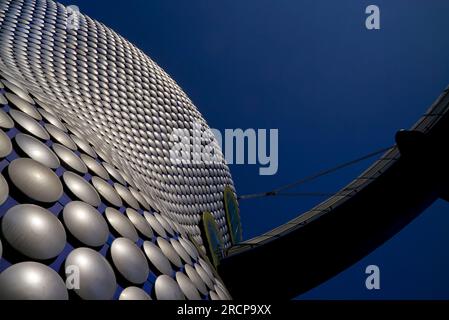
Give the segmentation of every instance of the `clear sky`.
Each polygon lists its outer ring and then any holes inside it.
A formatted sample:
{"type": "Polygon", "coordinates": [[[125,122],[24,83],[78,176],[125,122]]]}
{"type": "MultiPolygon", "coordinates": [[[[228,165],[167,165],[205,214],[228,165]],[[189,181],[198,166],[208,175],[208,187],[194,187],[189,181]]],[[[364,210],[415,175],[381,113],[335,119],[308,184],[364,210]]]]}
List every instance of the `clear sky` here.
{"type": "MultiPolygon", "coordinates": [[[[449,83],[449,18],[449,2],[445,0],[422,1],[418,0],[242,0],[238,1],[210,0],[134,0],[122,1],[100,0],[65,0],[61,3],[78,5],[81,11],[104,23],[139,47],[169,73],[191,98],[213,128],[279,128],[279,172],[273,176],[258,176],[258,166],[230,166],[238,194],[264,191],[392,144],[395,131],[411,126],[449,83]],[[369,31],[365,28],[365,8],[371,4],[379,5],[381,13],[381,30],[369,31]]],[[[449,299],[449,204],[439,201],[392,239],[348,270],[298,298],[341,299],[436,299],[449,299]],[[365,288],[365,267],[370,264],[379,265],[381,274],[381,290],[369,291],[365,288]]],[[[241,203],[241,214],[245,239],[255,236],[291,219],[323,199],[298,197],[248,200],[241,203]]],[[[295,190],[311,192],[335,192],[369,165],[369,161],[295,190]]],[[[292,247],[291,273],[301,259],[292,247]]]]}

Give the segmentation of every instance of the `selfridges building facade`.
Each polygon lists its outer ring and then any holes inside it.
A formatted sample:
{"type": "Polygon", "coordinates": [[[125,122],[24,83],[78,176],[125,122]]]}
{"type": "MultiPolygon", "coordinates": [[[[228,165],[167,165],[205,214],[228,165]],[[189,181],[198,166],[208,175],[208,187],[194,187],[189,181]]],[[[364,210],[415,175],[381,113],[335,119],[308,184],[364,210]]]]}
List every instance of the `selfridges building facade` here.
{"type": "MultiPolygon", "coordinates": [[[[0,0],[0,254],[0,299],[231,299],[229,292],[216,271],[210,248],[204,239],[204,225],[215,233],[222,250],[227,250],[234,241],[224,203],[224,193],[235,196],[231,174],[220,152],[213,162],[175,162],[171,153],[175,141],[171,136],[175,129],[197,130],[198,124],[207,131],[207,125],[199,112],[177,84],[155,63],[141,51],[104,25],[84,15],[72,12],[62,5],[52,1],[0,0]],[[204,224],[205,213],[211,218],[204,224]],[[74,18],[75,27],[67,25],[74,18]]],[[[209,144],[216,145],[214,138],[210,137],[209,144]]]]}

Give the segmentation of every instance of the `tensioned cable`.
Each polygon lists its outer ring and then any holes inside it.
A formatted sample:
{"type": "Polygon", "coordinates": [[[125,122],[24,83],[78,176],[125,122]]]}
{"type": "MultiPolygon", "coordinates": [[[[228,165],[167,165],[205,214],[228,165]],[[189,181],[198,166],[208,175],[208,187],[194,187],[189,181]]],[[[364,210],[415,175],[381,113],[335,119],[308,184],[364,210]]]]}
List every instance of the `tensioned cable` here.
{"type": "Polygon", "coordinates": [[[334,194],[324,193],[316,193],[312,192],[306,193],[279,193],[282,191],[293,188],[297,186],[317,179],[321,177],[335,172],[342,169],[353,165],[363,161],[390,150],[394,146],[390,146],[386,148],[383,148],[347,162],[343,163],[331,168],[323,170],[317,173],[298,180],[293,182],[289,184],[284,185],[273,190],[266,192],[250,194],[242,195],[237,198],[240,200],[252,199],[273,196],[281,196],[279,195],[288,196],[329,196],[334,194]]]}

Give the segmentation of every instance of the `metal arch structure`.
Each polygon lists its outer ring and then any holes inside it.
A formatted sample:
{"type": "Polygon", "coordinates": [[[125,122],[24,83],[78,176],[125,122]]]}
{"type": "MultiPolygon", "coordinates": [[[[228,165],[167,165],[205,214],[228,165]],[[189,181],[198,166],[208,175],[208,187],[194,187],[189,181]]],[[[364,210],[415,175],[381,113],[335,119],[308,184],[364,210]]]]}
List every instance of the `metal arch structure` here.
{"type": "Polygon", "coordinates": [[[329,279],[350,266],[371,252],[398,232],[440,197],[449,201],[449,159],[447,151],[447,139],[449,135],[449,86],[429,109],[409,131],[399,131],[396,135],[396,145],[351,183],[329,199],[289,222],[262,235],[243,242],[230,249],[226,258],[221,261],[219,270],[235,299],[247,297],[267,299],[282,299],[293,298],[329,279]]]}

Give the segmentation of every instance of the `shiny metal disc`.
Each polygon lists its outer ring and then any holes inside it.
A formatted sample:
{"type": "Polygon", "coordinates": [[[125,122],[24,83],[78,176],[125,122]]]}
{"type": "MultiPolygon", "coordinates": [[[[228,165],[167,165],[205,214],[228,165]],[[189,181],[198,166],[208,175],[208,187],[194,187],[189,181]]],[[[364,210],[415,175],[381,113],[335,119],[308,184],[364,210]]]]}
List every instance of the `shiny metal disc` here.
{"type": "Polygon", "coordinates": [[[185,265],[185,271],[188,276],[190,279],[201,293],[203,294],[207,294],[209,292],[208,291],[204,282],[193,267],[189,265],[185,265]]]}
{"type": "Polygon", "coordinates": [[[143,248],[145,253],[147,257],[157,270],[162,273],[168,275],[172,275],[173,271],[169,261],[165,256],[159,247],[149,241],[145,241],[143,245],[143,248]]]}
{"type": "Polygon", "coordinates": [[[107,180],[110,178],[108,172],[102,167],[103,166],[94,159],[87,155],[83,154],[80,155],[81,160],[85,163],[88,168],[93,174],[97,175],[101,178],[107,180]]]}
{"type": "Polygon", "coordinates": [[[230,300],[230,299],[227,295],[219,286],[215,285],[214,286],[214,290],[217,294],[219,296],[220,300],[230,300]]]}
{"type": "Polygon", "coordinates": [[[146,237],[150,239],[153,237],[153,232],[149,224],[145,218],[139,213],[133,209],[129,208],[127,209],[126,210],[126,214],[137,230],[146,237]]]}
{"type": "Polygon", "coordinates": [[[118,183],[116,183],[115,182],[114,187],[117,192],[125,202],[127,204],[131,207],[137,210],[140,208],[138,203],[137,200],[136,200],[128,189],[122,185],[118,183]]]}
{"type": "Polygon", "coordinates": [[[25,88],[22,87],[24,86],[20,86],[16,83],[18,82],[12,83],[11,81],[6,80],[2,80],[3,84],[10,90],[15,94],[26,101],[32,104],[34,104],[34,102],[32,98],[29,95],[25,88]]]}
{"type": "Polygon", "coordinates": [[[24,255],[34,259],[44,260],[56,257],[64,248],[66,244],[66,234],[63,226],[56,216],[49,211],[41,207],[30,204],[17,205],[8,210],[2,220],[1,226],[3,235],[7,242],[15,249],[24,255]]]}
{"type": "Polygon", "coordinates": [[[211,267],[206,261],[201,258],[200,257],[198,261],[201,266],[206,272],[211,280],[213,280],[215,277],[214,273],[211,267]]]}
{"type": "Polygon", "coordinates": [[[20,111],[15,110],[11,109],[9,112],[10,115],[15,122],[23,128],[29,133],[43,140],[48,140],[51,138],[50,137],[46,130],[34,119],[30,116],[20,111]]]}
{"type": "Polygon", "coordinates": [[[63,187],[57,175],[52,170],[36,161],[31,159],[23,158],[19,158],[10,163],[8,167],[8,174],[13,184],[22,192],[31,199],[41,202],[49,203],[57,201],[63,195],[63,187]]]}
{"type": "Polygon", "coordinates": [[[23,262],[12,265],[0,274],[0,300],[68,300],[68,294],[65,283],[55,271],[47,266],[36,262],[23,262]]]}
{"type": "Polygon", "coordinates": [[[69,267],[79,270],[80,281],[79,282],[79,289],[75,289],[75,292],[82,298],[86,300],[109,300],[113,298],[117,287],[115,274],[112,268],[106,259],[98,252],[88,248],[77,248],[70,253],[67,258],[65,263],[66,273],[69,267]]]}
{"type": "Polygon", "coordinates": [[[232,297],[227,289],[219,279],[215,278],[215,285],[221,289],[227,297],[228,300],[232,300],[232,297]]]}
{"type": "Polygon", "coordinates": [[[190,264],[192,263],[191,257],[189,255],[182,245],[180,244],[178,240],[174,239],[170,239],[170,242],[173,247],[175,250],[185,263],[190,264]]]}
{"type": "MultiPolygon", "coordinates": [[[[55,126],[61,130],[65,132],[67,132],[67,128],[64,126],[59,118],[53,114],[41,108],[38,108],[39,113],[41,114],[43,118],[51,124],[55,126]]],[[[40,104],[42,104],[41,101],[40,104]]]]}
{"type": "Polygon", "coordinates": [[[170,243],[166,240],[158,236],[157,240],[157,244],[160,248],[165,256],[176,266],[180,268],[180,267],[184,266],[183,265],[179,256],[170,243]]]}
{"type": "Polygon", "coordinates": [[[88,142],[83,139],[82,139],[77,136],[72,134],[70,136],[77,146],[84,152],[91,157],[95,157],[97,156],[95,152],[88,142]]]}
{"type": "Polygon", "coordinates": [[[209,295],[212,301],[217,301],[221,300],[217,293],[216,293],[213,291],[209,291],[209,295]]]}
{"type": "Polygon", "coordinates": [[[65,184],[72,193],[79,199],[93,206],[98,207],[101,202],[100,198],[97,192],[94,187],[90,184],[82,177],[70,171],[66,171],[63,175],[63,180],[65,184]]]}
{"type": "Polygon", "coordinates": [[[66,205],[63,211],[63,220],[67,228],[73,236],[86,245],[96,247],[104,245],[108,239],[109,231],[107,224],[102,215],[92,206],[86,203],[79,201],[73,201],[66,205]]]}
{"type": "Polygon", "coordinates": [[[154,214],[155,217],[161,225],[165,230],[167,232],[171,235],[174,235],[174,231],[171,227],[166,218],[161,215],[157,213],[154,214]]]}
{"type": "Polygon", "coordinates": [[[140,204],[144,209],[148,210],[150,209],[149,205],[143,196],[136,190],[131,187],[129,189],[131,193],[134,197],[140,204]]]}
{"type": "Polygon", "coordinates": [[[1,205],[8,199],[9,193],[9,188],[8,184],[6,180],[0,172],[0,205],[1,205]]]}
{"type": "Polygon", "coordinates": [[[58,168],[60,165],[59,159],[51,149],[46,145],[37,139],[29,135],[21,133],[19,133],[15,136],[15,140],[18,146],[27,156],[48,167],[54,169],[58,168]]]}
{"type": "Polygon", "coordinates": [[[128,287],[122,291],[119,297],[119,300],[152,300],[150,296],[143,290],[142,289],[137,287],[131,286],[132,287],[128,287]]]}
{"type": "Polygon", "coordinates": [[[109,203],[117,207],[121,207],[123,204],[121,199],[117,193],[114,188],[101,178],[94,176],[91,181],[93,185],[101,196],[104,199],[109,203]]]}
{"type": "Polygon", "coordinates": [[[176,280],[183,293],[188,300],[201,300],[201,297],[196,287],[193,283],[185,274],[181,272],[177,272],[176,275],[176,280]]]}
{"type": "Polygon", "coordinates": [[[130,220],[123,214],[119,211],[113,208],[108,207],[105,211],[106,218],[115,231],[123,237],[127,238],[135,242],[138,240],[138,235],[136,230],[130,220]]]}
{"type": "Polygon", "coordinates": [[[166,275],[161,275],[156,279],[155,286],[155,293],[158,300],[186,300],[179,286],[175,280],[170,277],[166,275]]]}
{"type": "Polygon", "coordinates": [[[67,133],[55,126],[51,124],[45,124],[45,128],[52,138],[57,142],[72,150],[76,150],[77,148],[76,144],[73,141],[68,135],[67,133]]]}
{"type": "Polygon", "coordinates": [[[3,250],[3,248],[2,243],[0,238],[0,259],[1,261],[3,250]]]}
{"type": "Polygon", "coordinates": [[[8,93],[5,93],[5,97],[9,100],[12,106],[21,111],[27,114],[36,120],[42,120],[42,117],[35,107],[33,105],[14,94],[10,93],[6,92],[8,93]]]}
{"type": "Polygon", "coordinates": [[[12,146],[11,141],[7,134],[1,130],[0,131],[0,158],[3,158],[8,156],[12,151],[12,146]]]}
{"type": "Polygon", "coordinates": [[[86,166],[76,154],[68,148],[62,145],[56,143],[52,145],[53,151],[54,151],[64,164],[70,168],[68,169],[73,169],[79,173],[84,174],[88,171],[86,166]]]}
{"type": "Polygon", "coordinates": [[[198,252],[194,246],[189,242],[183,238],[181,237],[180,236],[178,240],[183,247],[189,254],[194,260],[198,260],[199,255],[198,252]]]}
{"type": "Polygon", "coordinates": [[[146,220],[147,220],[151,227],[159,236],[163,237],[167,237],[165,230],[155,217],[151,214],[147,212],[144,212],[144,216],[146,220]]]}
{"type": "Polygon", "coordinates": [[[104,167],[113,178],[118,182],[123,185],[127,184],[126,183],[119,171],[116,169],[111,165],[105,162],[103,162],[103,165],[104,167]]]}
{"type": "Polygon", "coordinates": [[[150,270],[145,256],[136,244],[127,238],[116,238],[111,245],[111,256],[114,264],[118,271],[131,283],[140,284],[144,283],[148,278],[150,270]]]}
{"type": "Polygon", "coordinates": [[[0,109],[0,128],[9,129],[10,129],[14,127],[14,123],[13,121],[7,113],[0,109]]]}
{"type": "Polygon", "coordinates": [[[212,280],[210,279],[206,271],[197,263],[196,264],[195,262],[194,267],[200,277],[209,288],[212,289],[214,288],[212,280]]]}

